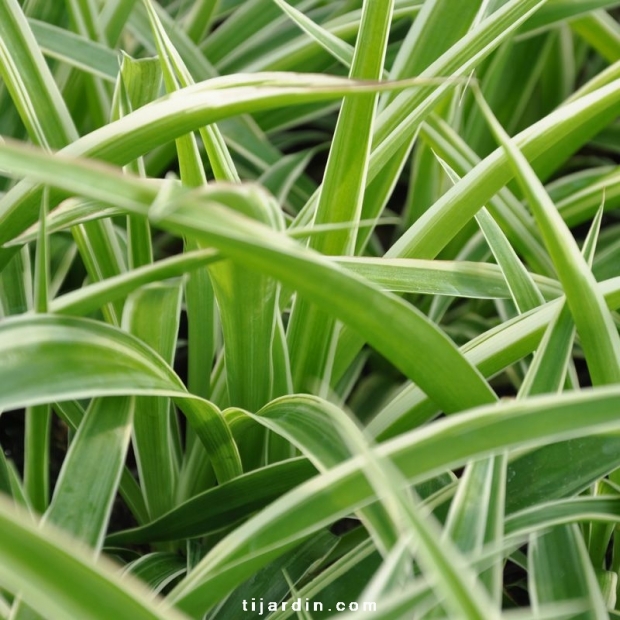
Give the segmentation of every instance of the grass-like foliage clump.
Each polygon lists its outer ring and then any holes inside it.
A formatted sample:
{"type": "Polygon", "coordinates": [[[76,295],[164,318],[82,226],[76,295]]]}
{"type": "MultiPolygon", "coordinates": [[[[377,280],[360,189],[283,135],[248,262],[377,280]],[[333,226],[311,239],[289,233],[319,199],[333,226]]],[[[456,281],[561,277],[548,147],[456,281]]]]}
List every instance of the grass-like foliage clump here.
{"type": "Polygon", "coordinates": [[[13,620],[362,619],[602,619],[620,617],[620,335],[620,45],[619,0],[0,0],[0,618],[13,620]]]}

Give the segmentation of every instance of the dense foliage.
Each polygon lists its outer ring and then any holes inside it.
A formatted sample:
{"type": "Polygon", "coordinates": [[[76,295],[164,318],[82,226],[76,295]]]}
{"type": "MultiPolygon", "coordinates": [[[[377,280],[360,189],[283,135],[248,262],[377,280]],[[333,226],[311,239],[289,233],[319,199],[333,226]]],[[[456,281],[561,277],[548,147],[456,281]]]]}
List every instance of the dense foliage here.
{"type": "Polygon", "coordinates": [[[0,364],[0,618],[91,620],[286,618],[459,619],[619,617],[620,523],[620,166],[620,2],[608,0],[159,0],[0,0],[0,364]]]}

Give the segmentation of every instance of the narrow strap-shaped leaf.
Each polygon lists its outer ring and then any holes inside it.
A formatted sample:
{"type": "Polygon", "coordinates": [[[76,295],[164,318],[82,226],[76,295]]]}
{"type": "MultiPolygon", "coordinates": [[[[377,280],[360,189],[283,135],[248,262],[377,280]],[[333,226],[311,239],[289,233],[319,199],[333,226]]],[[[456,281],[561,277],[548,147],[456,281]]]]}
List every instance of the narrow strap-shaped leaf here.
{"type": "Polygon", "coordinates": [[[612,63],[617,62],[620,58],[620,29],[617,22],[610,14],[605,11],[598,10],[571,21],[570,25],[572,30],[591,45],[599,54],[612,63]]]}
{"type": "MultiPolygon", "coordinates": [[[[352,222],[355,226],[361,217],[363,198],[369,161],[377,98],[373,93],[365,96],[354,98],[345,98],[339,116],[330,151],[314,219],[315,224],[342,222],[352,222]]],[[[329,364],[329,350],[335,334],[335,325],[332,318],[311,305],[302,297],[297,297],[292,311],[287,335],[289,344],[293,384],[298,389],[306,388],[309,382],[322,381],[329,364]]],[[[379,3],[366,0],[363,5],[358,46],[355,51],[349,76],[354,79],[378,80],[382,73],[393,9],[393,0],[385,0],[379,3]]],[[[357,229],[334,231],[310,238],[310,247],[326,255],[352,254],[355,248],[357,229]]]]}
{"type": "MultiPolygon", "coordinates": [[[[181,87],[186,87],[195,84],[180,55],[169,38],[150,1],[144,1],[154,32],[162,65],[167,76],[167,89],[169,93],[179,89],[175,82],[177,78],[181,87]]],[[[217,125],[211,125],[199,128],[200,134],[209,158],[216,179],[234,182],[239,181],[239,177],[227,147],[217,125]]],[[[201,183],[193,182],[185,181],[192,185],[198,185],[201,183]]],[[[180,165],[188,165],[181,158],[180,165]]]]}
{"type": "Polygon", "coordinates": [[[546,532],[534,537],[530,543],[528,551],[530,571],[529,575],[530,589],[534,610],[542,605],[572,600],[585,606],[587,610],[574,616],[577,620],[606,620],[609,616],[579,528],[575,525],[559,525],[546,532]],[[567,566],[571,566],[570,571],[565,570],[567,566]]]}
{"type": "Polygon", "coordinates": [[[296,24],[300,28],[344,65],[345,67],[349,68],[353,62],[354,48],[324,28],[317,24],[309,18],[302,12],[292,6],[284,0],[274,0],[277,4],[296,24]]]}
{"type": "Polygon", "coordinates": [[[0,74],[8,88],[33,141],[42,146],[52,148],[61,148],[78,138],[77,133],[57,86],[49,70],[17,0],[8,0],[0,6],[0,74]]]}
{"type": "MultiPolygon", "coordinates": [[[[342,410],[316,397],[296,395],[277,399],[261,409],[252,419],[284,437],[296,446],[321,471],[325,471],[355,455],[343,437],[345,433],[360,433],[360,429],[342,410]]],[[[373,536],[377,545],[384,555],[397,543],[400,532],[382,506],[373,506],[360,511],[360,515],[373,536]]]]}
{"type": "MultiPolygon", "coordinates": [[[[459,4],[458,14],[454,12],[453,4],[446,0],[425,1],[419,14],[414,21],[398,51],[391,70],[391,79],[401,79],[419,75],[435,63],[450,55],[451,50],[467,33],[475,24],[475,19],[480,9],[481,0],[468,0],[459,4]],[[435,35],[440,29],[442,33],[441,37],[435,35]]],[[[400,176],[412,146],[417,140],[417,132],[413,132],[409,139],[393,152],[390,160],[369,184],[364,200],[363,213],[364,218],[376,218],[384,209],[400,176]]],[[[394,94],[386,93],[380,102],[380,108],[382,112],[388,104],[394,100],[394,94]]],[[[372,229],[363,232],[358,240],[357,253],[364,247],[363,239],[368,239],[372,229]]]]}
{"type": "Polygon", "coordinates": [[[218,7],[220,0],[199,0],[193,4],[185,19],[187,34],[193,41],[198,42],[202,40],[209,27],[218,7]]]}
{"type": "Polygon", "coordinates": [[[186,562],[177,554],[166,552],[156,552],[143,555],[139,559],[132,562],[127,565],[124,572],[133,575],[148,585],[152,592],[159,594],[167,586],[176,579],[185,574],[187,569],[186,562]]]}
{"type": "Polygon", "coordinates": [[[505,133],[481,98],[481,104],[495,134],[502,145],[532,209],[566,294],[566,298],[580,336],[593,383],[597,384],[616,383],[620,381],[620,337],[590,269],[580,252],[572,235],[524,156],[505,133]]]}
{"type": "Polygon", "coordinates": [[[10,497],[12,496],[11,482],[10,478],[9,467],[6,456],[4,451],[0,451],[0,492],[10,497]]]}
{"type": "Polygon", "coordinates": [[[503,563],[500,550],[504,534],[504,512],[506,489],[506,470],[507,458],[504,454],[477,461],[469,464],[459,484],[456,494],[449,511],[444,535],[449,536],[463,553],[480,554],[483,548],[496,548],[498,552],[496,559],[479,577],[486,587],[495,605],[499,606],[501,602],[502,578],[503,563]]]}
{"type": "MultiPolygon", "coordinates": [[[[520,389],[519,393],[523,395],[536,394],[559,391],[563,384],[572,349],[575,332],[575,325],[568,303],[564,302],[546,331],[540,346],[535,355],[529,370],[520,389]]],[[[591,267],[593,260],[603,212],[601,208],[593,222],[582,251],[587,264],[591,267]]]]}
{"type": "Polygon", "coordinates": [[[505,277],[511,292],[511,296],[519,313],[526,312],[544,303],[544,298],[534,283],[533,279],[521,262],[504,234],[487,209],[483,207],[475,217],[505,277]]]}
{"type": "Polygon", "coordinates": [[[276,163],[267,170],[259,177],[258,182],[266,189],[275,196],[279,204],[285,207],[287,204],[287,199],[294,185],[295,180],[300,176],[311,160],[315,156],[319,149],[309,149],[309,150],[284,156],[281,160],[276,163]]]}
{"type": "MultiPolygon", "coordinates": [[[[507,187],[503,187],[492,197],[486,201],[487,208],[506,234],[514,248],[526,259],[532,268],[546,275],[554,275],[553,265],[544,248],[533,219],[521,202],[507,187]]],[[[420,131],[422,137],[443,160],[447,162],[456,173],[463,177],[473,170],[482,161],[457,132],[435,115],[430,115],[420,131]]]]}
{"type": "Polygon", "coordinates": [[[106,40],[112,45],[116,43],[127,23],[127,21],[133,10],[137,0],[113,0],[105,3],[100,13],[100,19],[106,40]]]}
{"type": "MultiPolygon", "coordinates": [[[[503,232],[486,208],[482,207],[475,217],[497,262],[505,277],[513,300],[519,313],[524,313],[544,303],[543,297],[533,281],[532,277],[523,265],[503,232]]],[[[453,183],[460,181],[460,177],[449,167],[447,163],[440,159],[441,164],[453,183]]]]}
{"type": "MultiPolygon", "coordinates": [[[[584,544],[580,534],[576,529],[566,526],[556,526],[550,532],[536,536],[530,552],[532,559],[530,577],[534,594],[534,606],[549,602],[556,602],[579,596],[587,598],[588,611],[578,617],[582,618],[594,618],[605,617],[604,606],[594,573],[589,563],[583,561],[586,556],[584,544]],[[571,563],[575,563],[575,570],[571,575],[571,584],[557,578],[569,556],[573,558],[571,563]]],[[[555,319],[550,325],[519,392],[519,398],[523,398],[530,394],[551,391],[557,391],[561,389],[574,337],[574,327],[567,303],[563,303],[559,312],[555,319]],[[550,354],[554,360],[551,364],[550,354]]],[[[591,265],[599,229],[602,209],[593,225],[584,247],[585,260],[591,265]]],[[[606,531],[593,525],[592,538],[602,537],[604,549],[609,541],[606,531]]],[[[539,449],[539,457],[544,459],[544,450],[557,450],[557,447],[539,449]]]]}
{"type": "MultiPolygon", "coordinates": [[[[119,487],[119,491],[138,523],[143,523],[148,521],[148,511],[141,490],[132,474],[126,466],[122,472],[119,487]]],[[[67,425],[70,430],[75,433],[78,429],[85,415],[85,412],[77,401],[65,401],[63,403],[54,403],[54,410],[67,425]]]]}
{"type": "MultiPolygon", "coordinates": [[[[299,291],[327,308],[339,318],[367,334],[369,342],[390,357],[397,349],[388,354],[386,346],[392,347],[386,332],[380,342],[377,330],[390,332],[393,338],[400,341],[403,331],[397,338],[396,331],[384,329],[386,326],[379,317],[390,306],[388,322],[394,327],[401,312],[406,313],[409,317],[403,324],[403,328],[408,331],[422,317],[410,306],[391,296],[383,294],[383,306],[376,305],[374,314],[361,314],[351,306],[350,300],[376,294],[376,289],[356,278],[344,274],[333,267],[331,263],[308,252],[301,252],[300,246],[287,243],[282,239],[275,248],[270,242],[270,254],[275,250],[277,255],[286,257],[286,264],[270,258],[266,253],[263,257],[254,252],[242,253],[252,261],[253,267],[259,267],[259,263],[266,272],[299,291]],[[305,271],[307,277],[303,280],[294,276],[297,265],[305,271]],[[362,327],[360,320],[367,325],[362,327]],[[370,322],[375,325],[370,329],[370,322]]],[[[443,343],[448,344],[443,335],[424,320],[425,327],[420,334],[419,342],[424,342],[426,346],[431,346],[427,339],[431,337],[435,342],[432,346],[434,356],[426,361],[426,368],[437,359],[438,352],[444,348],[443,343]]],[[[254,226],[250,235],[256,242],[258,227],[254,226]]],[[[479,383],[475,380],[468,384],[468,392],[479,383]]],[[[399,344],[397,357],[402,359],[403,349],[399,344]]],[[[196,235],[197,220],[193,217],[194,225],[192,229],[196,235]]],[[[228,242],[226,252],[230,254],[232,247],[228,242]]],[[[177,226],[172,225],[172,230],[181,231],[177,226]]],[[[215,210],[209,210],[209,215],[215,215],[215,210]]],[[[207,234],[212,243],[215,238],[207,234]]],[[[418,382],[426,381],[420,376],[418,382]]],[[[445,397],[445,383],[442,393],[445,397]]],[[[489,392],[485,390],[488,395],[483,398],[489,398],[489,392]]],[[[206,211],[199,212],[207,216],[206,211]]],[[[181,224],[183,230],[189,230],[181,224]]],[[[241,259],[241,253],[235,254],[241,259]]],[[[461,391],[461,397],[466,395],[461,391]]],[[[237,250],[242,246],[236,245],[237,250]]]]}
{"type": "MultiPolygon", "coordinates": [[[[448,0],[434,0],[424,2],[422,9],[409,30],[397,54],[392,67],[391,74],[392,79],[398,79],[418,75],[444,54],[464,36],[470,29],[483,3],[482,0],[467,0],[459,5],[458,13],[454,11],[454,5],[448,0]],[[433,34],[440,30],[445,35],[439,38],[433,34]]],[[[385,97],[386,103],[394,98],[389,95],[385,97]]]]}
{"type": "Polygon", "coordinates": [[[532,17],[523,29],[524,32],[543,28],[551,24],[565,20],[570,21],[581,14],[593,12],[597,13],[603,9],[615,5],[614,0],[579,0],[567,2],[566,0],[555,0],[541,9],[538,14],[532,17]]]}
{"type": "Polygon", "coordinates": [[[609,496],[601,495],[599,496],[582,496],[548,502],[544,502],[523,510],[515,512],[507,517],[505,525],[507,535],[515,535],[542,530],[550,526],[574,522],[596,521],[619,522],[620,498],[609,496]]]}
{"type": "Polygon", "coordinates": [[[414,611],[418,612],[427,609],[432,603],[432,597],[426,579],[417,579],[407,584],[407,587],[392,594],[384,595],[371,601],[365,600],[360,603],[358,608],[339,615],[344,620],[352,620],[357,617],[363,620],[396,620],[410,615],[414,611]]]}
{"type": "Polygon", "coordinates": [[[65,104],[35,41],[17,2],[3,5],[2,11],[8,11],[8,16],[0,17],[2,24],[10,29],[1,38],[9,46],[4,49],[2,65],[6,72],[5,76],[15,102],[34,141],[44,146],[58,148],[64,146],[77,138],[77,133],[65,104]]]}
{"type": "MultiPolygon", "coordinates": [[[[244,265],[231,261],[223,261],[210,266],[210,273],[220,312],[224,341],[224,347],[229,405],[256,411],[273,397],[274,374],[273,352],[276,315],[279,311],[279,284],[268,275],[249,272],[244,265]]],[[[279,207],[273,200],[265,200],[252,205],[231,205],[242,213],[249,216],[279,232],[285,227],[279,207]]],[[[255,440],[260,443],[263,438],[259,436],[255,440]]]]}
{"type": "MultiPolygon", "coordinates": [[[[73,237],[91,281],[98,282],[118,275],[126,270],[126,261],[118,239],[117,233],[111,220],[100,220],[75,226],[72,230],[73,237]]],[[[107,322],[119,326],[122,314],[122,299],[113,303],[108,304],[102,309],[107,322]]]]}
{"type": "MultiPolygon", "coordinates": [[[[159,516],[173,507],[179,472],[178,452],[179,432],[176,415],[168,398],[138,397],[136,401],[133,431],[133,445],[141,483],[151,518],[159,516]]],[[[181,308],[181,282],[155,284],[141,289],[129,298],[126,304],[123,325],[125,329],[136,336],[160,354],[167,363],[172,367],[176,350],[181,308]]]]}
{"type": "MultiPolygon", "coordinates": [[[[501,271],[496,265],[464,261],[429,261],[414,259],[390,259],[358,257],[335,257],[335,262],[389,291],[488,299],[505,299],[511,296],[501,271]]],[[[222,255],[214,250],[204,249],[164,259],[151,265],[130,271],[61,295],[50,303],[50,312],[59,314],[87,315],[109,301],[125,297],[140,286],[168,278],[179,277],[211,262],[222,260],[222,255]]],[[[556,281],[533,274],[533,280],[548,300],[556,298],[561,295],[561,288],[556,281]]]]}
{"type": "MultiPolygon", "coordinates": [[[[391,291],[463,297],[498,299],[511,297],[511,292],[501,268],[497,265],[471,261],[446,261],[438,260],[430,261],[418,259],[396,259],[361,257],[336,257],[337,263],[391,291]]],[[[557,281],[528,273],[536,288],[541,290],[547,298],[559,296],[562,291],[557,281]]]]}
{"type": "MultiPolygon", "coordinates": [[[[67,230],[74,226],[93,220],[109,217],[120,214],[119,210],[104,204],[94,202],[94,201],[75,199],[69,199],[56,207],[53,212],[48,215],[47,226],[48,233],[52,234],[60,231],[67,230]],[[69,218],[66,212],[67,205],[72,205],[72,213],[69,218]]],[[[18,244],[31,242],[37,239],[39,227],[38,221],[19,237],[20,241],[18,244]]]]}
{"type": "Polygon", "coordinates": [[[49,206],[49,195],[47,190],[44,189],[39,221],[39,231],[37,239],[34,281],[33,285],[34,289],[34,311],[41,313],[48,312],[50,280],[51,275],[50,270],[50,256],[49,241],[47,229],[47,221],[49,206]]]}
{"type": "MultiPolygon", "coordinates": [[[[465,76],[489,53],[544,4],[546,0],[511,0],[461,38],[421,73],[421,77],[448,76],[452,77],[465,76]]],[[[420,124],[442,96],[454,85],[454,81],[447,80],[437,88],[425,87],[396,97],[382,112],[378,118],[373,144],[373,151],[368,172],[370,181],[386,165],[395,152],[412,138],[420,124]]]]}
{"type": "MultiPolygon", "coordinates": [[[[246,117],[225,120],[225,133],[226,143],[243,158],[247,158],[258,171],[264,171],[270,166],[276,164],[282,157],[280,150],[274,147],[255,122],[246,117]]],[[[207,60],[205,54],[175,23],[166,11],[154,5],[159,20],[162,24],[173,46],[172,50],[177,50],[183,62],[177,62],[176,54],[172,54],[171,60],[176,69],[180,79],[183,79],[179,70],[184,64],[187,68],[187,79],[201,80],[216,77],[218,72],[207,60]]],[[[130,29],[135,32],[147,47],[151,45],[150,39],[144,37],[144,26],[148,20],[142,3],[137,3],[134,18],[130,20],[130,29]]],[[[207,154],[213,164],[213,170],[216,178],[224,178],[225,169],[218,170],[218,162],[227,156],[223,143],[219,138],[212,143],[215,150],[211,151],[207,142],[207,154]]],[[[291,192],[297,205],[303,204],[314,187],[312,181],[305,176],[294,185],[291,192]]],[[[239,12],[226,21],[217,31],[211,34],[207,43],[227,29],[230,21],[234,21],[239,12]]],[[[225,45],[234,40],[241,34],[235,29],[233,37],[224,41],[225,45]]],[[[255,28],[258,21],[250,19],[251,27],[255,28]]],[[[212,126],[205,129],[216,139],[215,133],[211,133],[212,126]]],[[[251,10],[243,10],[243,15],[250,16],[251,10]]]]}
{"type": "MultiPolygon", "coordinates": [[[[560,195],[556,205],[563,218],[569,226],[581,223],[594,216],[601,205],[601,195],[605,198],[605,210],[617,206],[619,186],[620,169],[615,167],[611,169],[604,169],[601,176],[593,179],[593,182],[581,187],[577,186],[571,191],[560,195]]],[[[548,191],[552,190],[554,186],[549,186],[548,191]]],[[[568,189],[571,184],[567,184],[568,189]]]]}
{"type": "Polygon", "coordinates": [[[132,397],[95,399],[89,407],[65,458],[50,506],[44,517],[45,521],[53,524],[91,547],[94,555],[99,554],[108,525],[108,521],[119,483],[129,444],[135,403],[132,397]]]}
{"type": "Polygon", "coordinates": [[[139,544],[195,538],[207,535],[248,516],[267,505],[282,495],[314,475],[317,470],[304,458],[298,458],[273,464],[242,475],[226,483],[202,492],[176,507],[168,513],[141,527],[114,533],[108,536],[107,543],[111,545],[133,543],[139,544]]]}
{"type": "MultiPolygon", "coordinates": [[[[145,59],[135,60],[123,53],[120,69],[117,79],[112,106],[112,120],[116,120],[136,109],[148,104],[159,96],[161,77],[159,66],[155,59],[145,59]]],[[[152,245],[149,224],[142,218],[127,216],[127,255],[130,268],[138,267],[152,262],[153,258],[152,245]]],[[[141,176],[145,176],[143,159],[139,159],[128,163],[127,169],[141,176]]]]}
{"type": "Polygon", "coordinates": [[[50,303],[50,313],[80,316],[87,315],[100,307],[107,302],[125,297],[135,290],[142,286],[167,279],[181,276],[216,260],[221,260],[221,255],[213,250],[205,249],[163,259],[150,265],[146,265],[70,292],[58,297],[50,303]]]}
{"type": "MultiPolygon", "coordinates": [[[[445,88],[440,87],[434,93],[426,89],[418,89],[408,98],[404,96],[394,100],[393,104],[384,110],[378,124],[375,143],[385,137],[385,145],[379,144],[373,152],[369,170],[369,179],[378,178],[385,167],[394,163],[394,155],[399,145],[403,147],[411,140],[417,127],[437,101],[446,91],[448,85],[444,84],[445,88]],[[396,126],[397,118],[402,118],[402,126],[396,126]],[[411,113],[404,121],[406,115],[405,108],[409,109],[411,113]]],[[[448,65],[456,67],[461,60],[465,63],[455,72],[464,71],[472,49],[484,38],[490,46],[485,51],[490,51],[491,47],[508,33],[511,27],[516,27],[518,20],[524,20],[528,11],[533,12],[534,7],[523,2],[518,3],[509,3],[478,28],[472,32],[433,64],[424,75],[437,75],[432,71],[440,71],[439,67],[445,69],[448,65]],[[467,37],[472,47],[466,49],[464,43],[467,37]],[[489,42],[493,37],[497,37],[493,44],[489,42]],[[460,55],[457,62],[456,54],[460,55]]],[[[373,209],[382,209],[386,201],[378,198],[386,192],[373,189],[368,195],[373,197],[369,202],[370,211],[364,210],[364,216],[373,217],[373,209]]],[[[442,234],[452,224],[451,220],[448,224],[433,222],[431,231],[424,231],[424,240],[432,244],[431,238],[442,234]]],[[[393,165],[394,182],[400,170],[400,165],[393,165]]],[[[406,157],[407,149],[400,154],[402,158],[406,157]]],[[[384,187],[391,188],[390,183],[384,182],[384,187]]],[[[443,5],[444,11],[448,5],[443,5]]],[[[313,343],[308,343],[308,349],[313,343]]],[[[396,252],[390,256],[397,256],[396,252]]]]}
{"type": "Polygon", "coordinates": [[[392,591],[400,590],[406,584],[407,590],[413,586],[412,581],[410,542],[404,535],[397,542],[393,547],[364,589],[360,597],[367,600],[374,601],[392,591]]]}
{"type": "MultiPolygon", "coordinates": [[[[24,433],[25,437],[24,452],[25,456],[24,469],[24,487],[33,508],[41,513],[45,512],[48,507],[50,498],[50,464],[51,408],[46,404],[26,408],[24,433]]],[[[48,206],[49,193],[46,187],[42,196],[39,223],[39,232],[37,237],[33,287],[34,291],[34,311],[40,313],[47,313],[49,300],[50,257],[49,252],[49,242],[46,225],[48,206]]]]}
{"type": "MultiPolygon", "coordinates": [[[[104,36],[99,24],[96,6],[94,0],[65,0],[67,11],[70,17],[71,25],[81,35],[97,42],[103,42],[104,36]]],[[[108,112],[110,108],[110,94],[107,83],[93,75],[87,74],[81,76],[86,86],[85,92],[87,105],[92,119],[97,127],[104,125],[108,120],[108,112]]]]}
{"type": "Polygon", "coordinates": [[[21,314],[33,308],[34,303],[31,270],[31,262],[29,249],[25,246],[13,256],[0,273],[0,308],[4,316],[8,316],[21,314]]]}
{"type": "MultiPolygon", "coordinates": [[[[191,187],[199,187],[207,182],[194,135],[190,133],[175,140],[179,164],[180,176],[183,183],[191,187]]],[[[179,90],[179,85],[170,58],[171,54],[176,53],[165,33],[150,2],[145,0],[145,5],[154,34],[159,56],[159,61],[163,75],[166,91],[170,93],[179,90]]]]}
{"type": "MultiPolygon", "coordinates": [[[[558,37],[556,32],[551,32],[547,36],[541,35],[522,41],[516,38],[504,43],[490,61],[488,66],[480,78],[480,88],[490,106],[511,135],[515,134],[536,88],[545,78],[545,71],[553,58],[553,53],[558,37]],[[509,82],[503,79],[508,70],[513,78],[509,82]]],[[[474,152],[485,156],[497,146],[484,117],[477,106],[468,106],[463,131],[463,139],[474,152]]],[[[546,7],[542,7],[525,25],[529,25],[546,7]]]]}
{"type": "Polygon", "coordinates": [[[0,581],[3,587],[22,592],[23,600],[36,611],[63,620],[73,620],[77,618],[91,618],[95,620],[108,620],[112,617],[122,620],[183,620],[184,616],[173,610],[165,610],[153,603],[150,593],[125,577],[122,581],[116,572],[116,567],[109,562],[93,563],[91,558],[77,545],[57,530],[37,528],[20,512],[0,497],[0,525],[3,535],[0,539],[0,581]]]}
{"type": "Polygon", "coordinates": [[[46,56],[62,61],[75,67],[89,72],[110,82],[114,82],[118,73],[118,55],[113,50],[79,35],[45,22],[29,18],[28,22],[40,48],[46,56]]]}
{"type": "Polygon", "coordinates": [[[6,463],[10,489],[9,497],[10,495],[16,505],[27,511],[33,522],[36,522],[35,514],[30,505],[28,497],[25,492],[21,478],[14,464],[10,461],[6,463]]]}
{"type": "Polygon", "coordinates": [[[24,489],[33,508],[40,513],[46,512],[50,499],[50,481],[49,477],[51,424],[52,420],[49,405],[44,404],[30,406],[26,408],[25,417],[24,440],[25,459],[24,468],[24,489]]]}

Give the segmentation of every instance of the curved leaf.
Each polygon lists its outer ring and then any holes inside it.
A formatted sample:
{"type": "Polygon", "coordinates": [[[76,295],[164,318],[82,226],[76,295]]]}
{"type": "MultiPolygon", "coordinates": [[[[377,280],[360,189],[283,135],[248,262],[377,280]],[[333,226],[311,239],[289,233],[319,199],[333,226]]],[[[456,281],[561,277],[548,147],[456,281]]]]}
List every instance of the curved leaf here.
{"type": "Polygon", "coordinates": [[[7,320],[0,323],[0,353],[4,361],[0,369],[0,381],[5,387],[0,395],[0,409],[10,409],[35,404],[108,395],[158,395],[172,397],[184,412],[206,446],[215,469],[222,480],[236,476],[241,470],[238,453],[229,429],[218,410],[211,404],[187,393],[181,381],[171,368],[155,353],[140,341],[126,333],[105,324],[85,319],[41,315],[7,320]]]}
{"type": "Polygon", "coordinates": [[[42,529],[36,527],[20,512],[0,497],[0,528],[3,534],[0,539],[0,584],[14,592],[20,591],[24,601],[32,608],[46,617],[52,616],[60,620],[74,620],[79,617],[91,620],[108,620],[112,617],[121,620],[181,620],[187,617],[174,610],[164,609],[153,602],[150,593],[126,577],[121,581],[114,566],[109,561],[94,563],[75,542],[48,526],[42,529]]]}

